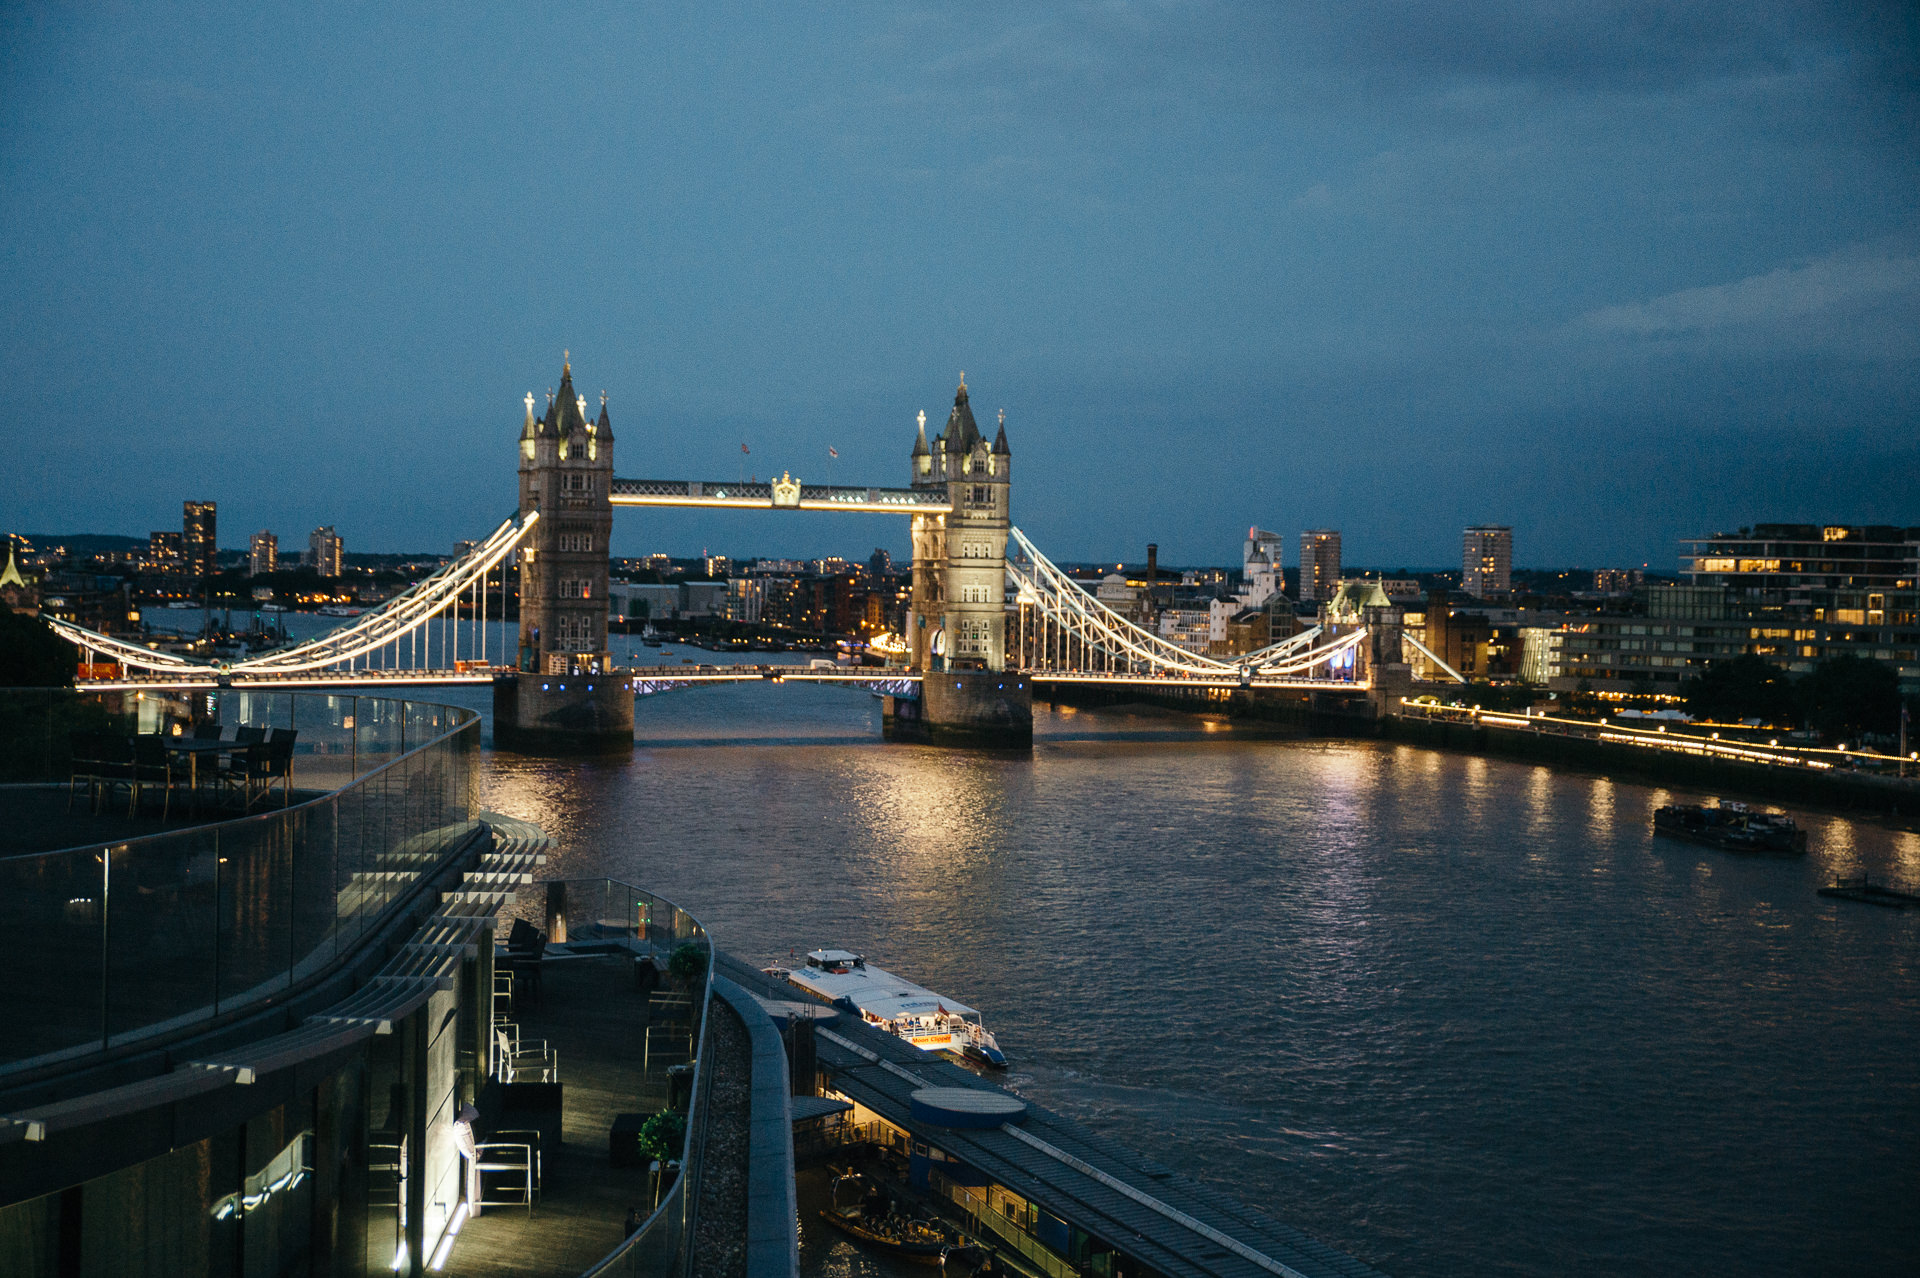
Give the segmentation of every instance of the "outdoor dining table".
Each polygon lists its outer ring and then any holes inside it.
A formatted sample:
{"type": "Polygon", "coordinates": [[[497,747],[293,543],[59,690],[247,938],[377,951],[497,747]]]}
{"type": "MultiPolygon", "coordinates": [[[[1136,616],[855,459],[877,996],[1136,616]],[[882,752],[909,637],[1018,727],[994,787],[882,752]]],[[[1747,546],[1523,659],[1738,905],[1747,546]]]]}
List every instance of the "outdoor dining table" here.
{"type": "Polygon", "coordinates": [[[193,810],[197,816],[199,789],[198,775],[199,759],[204,756],[212,759],[217,769],[218,755],[242,746],[243,742],[223,740],[215,738],[164,737],[168,751],[187,758],[189,773],[189,785],[193,810]]]}

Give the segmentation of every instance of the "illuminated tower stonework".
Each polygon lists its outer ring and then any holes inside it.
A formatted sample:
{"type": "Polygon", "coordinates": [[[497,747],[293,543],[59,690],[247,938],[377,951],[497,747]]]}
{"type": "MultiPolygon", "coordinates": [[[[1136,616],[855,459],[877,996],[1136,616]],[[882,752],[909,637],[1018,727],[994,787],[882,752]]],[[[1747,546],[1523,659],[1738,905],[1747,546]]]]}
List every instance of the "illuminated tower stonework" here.
{"type": "Polygon", "coordinates": [[[1002,413],[996,437],[989,443],[977,427],[963,373],[945,429],[929,442],[923,412],[910,458],[913,486],[944,489],[950,505],[949,513],[914,515],[912,598],[909,620],[909,668],[923,673],[920,731],[934,739],[973,740],[988,744],[1023,745],[1031,742],[1031,692],[1024,674],[1006,670],[1005,615],[1006,546],[1010,527],[1011,456],[1002,413]]]}
{"type": "Polygon", "coordinates": [[[518,447],[519,511],[539,516],[520,548],[520,618],[515,670],[495,681],[495,738],[504,747],[526,749],[630,749],[633,719],[631,682],[613,668],[607,642],[613,434],[604,393],[596,419],[588,420],[586,399],[573,388],[570,361],[564,363],[558,393],[550,393],[544,415],[535,417],[535,397],[528,393],[518,447]]]}
{"type": "Polygon", "coordinates": [[[597,420],[587,420],[585,398],[574,390],[569,362],[564,365],[559,391],[549,399],[544,416],[534,416],[534,396],[528,394],[520,442],[519,503],[521,515],[536,511],[541,516],[521,548],[519,669],[547,676],[608,670],[607,629],[613,435],[604,395],[597,420]]]}

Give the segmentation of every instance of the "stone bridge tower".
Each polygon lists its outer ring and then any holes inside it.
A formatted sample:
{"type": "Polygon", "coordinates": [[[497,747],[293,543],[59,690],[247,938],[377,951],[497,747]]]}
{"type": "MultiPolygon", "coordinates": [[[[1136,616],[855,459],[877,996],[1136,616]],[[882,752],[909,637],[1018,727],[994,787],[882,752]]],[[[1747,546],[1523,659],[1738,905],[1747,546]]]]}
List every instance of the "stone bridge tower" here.
{"type": "Polygon", "coordinates": [[[990,446],[976,426],[963,374],[945,430],[928,445],[922,417],[912,456],[914,486],[944,488],[952,507],[950,515],[915,516],[912,645],[912,667],[921,670],[1003,670],[1005,666],[1004,590],[1006,546],[1010,524],[1010,456],[1002,415],[997,436],[990,446]]]}
{"type": "Polygon", "coordinates": [[[520,549],[520,614],[516,672],[495,681],[495,737],[508,748],[631,748],[633,713],[631,683],[614,672],[607,641],[613,435],[604,393],[597,420],[588,420],[586,399],[575,391],[568,360],[556,395],[550,395],[544,416],[534,416],[535,398],[528,393],[519,444],[519,508],[522,516],[537,511],[540,517],[520,549]]]}
{"type": "Polygon", "coordinates": [[[923,413],[911,458],[913,486],[944,488],[952,509],[946,515],[914,515],[912,600],[909,619],[909,668],[923,673],[921,705],[926,733],[935,739],[975,740],[985,744],[1031,744],[1031,691],[1024,676],[1006,672],[1005,609],[1006,547],[1010,525],[1011,456],[1002,415],[995,439],[989,444],[976,426],[963,373],[945,429],[929,443],[923,413]]]}

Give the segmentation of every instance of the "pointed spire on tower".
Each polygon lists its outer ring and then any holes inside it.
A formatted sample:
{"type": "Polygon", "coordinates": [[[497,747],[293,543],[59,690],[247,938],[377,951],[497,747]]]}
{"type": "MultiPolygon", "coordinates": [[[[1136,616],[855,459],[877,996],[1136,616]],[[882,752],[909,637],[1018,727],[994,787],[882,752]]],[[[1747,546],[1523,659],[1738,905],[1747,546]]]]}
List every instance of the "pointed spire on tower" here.
{"type": "Polygon", "coordinates": [[[532,392],[528,392],[524,398],[525,408],[525,418],[522,435],[523,440],[535,438],[537,433],[534,412],[535,397],[532,392]]]}
{"type": "Polygon", "coordinates": [[[613,437],[607,405],[607,393],[603,390],[600,396],[600,413],[595,425],[596,433],[602,441],[610,443],[613,437]]]}
{"type": "Polygon", "coordinates": [[[570,360],[563,364],[563,374],[553,409],[549,412],[549,421],[555,433],[564,438],[585,429],[584,397],[577,394],[571,381],[570,360]]]}
{"type": "Polygon", "coordinates": [[[964,454],[970,452],[981,439],[969,405],[968,389],[962,372],[953,407],[944,435],[946,448],[949,453],[964,454]]]}
{"type": "Polygon", "coordinates": [[[992,446],[992,452],[997,455],[1004,456],[1010,456],[1010,449],[1008,445],[1004,426],[1005,418],[1005,409],[1000,409],[998,416],[998,431],[992,446]]]}
{"type": "Polygon", "coordinates": [[[926,413],[922,410],[917,414],[918,430],[917,438],[911,453],[911,457],[916,458],[930,455],[925,431],[926,413]]]}

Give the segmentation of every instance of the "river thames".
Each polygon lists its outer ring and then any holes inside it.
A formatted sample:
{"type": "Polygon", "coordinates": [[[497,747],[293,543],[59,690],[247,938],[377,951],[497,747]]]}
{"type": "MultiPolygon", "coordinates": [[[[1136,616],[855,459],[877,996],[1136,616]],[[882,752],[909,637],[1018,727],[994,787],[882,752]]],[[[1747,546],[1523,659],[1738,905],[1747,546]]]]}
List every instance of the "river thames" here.
{"type": "MultiPolygon", "coordinates": [[[[1912,1274],[1920,1251],[1920,914],[1825,900],[1814,889],[1837,872],[1920,880],[1920,835],[1819,814],[1796,813],[1812,834],[1805,859],[1752,859],[1650,837],[1651,810],[1697,793],[1381,743],[1277,739],[1179,715],[1039,711],[1030,758],[890,745],[878,740],[878,702],[850,689],[787,684],[688,689],[641,701],[632,759],[583,763],[492,753],[484,770],[487,806],[538,822],[561,841],[552,876],[612,875],[666,894],[702,918],[725,949],[756,962],[821,945],[843,946],[980,1008],[1013,1061],[1008,1085],[1399,1276],[1430,1274],[1912,1274]]],[[[810,1272],[846,1272],[865,1263],[808,1248],[810,1272]]]]}

